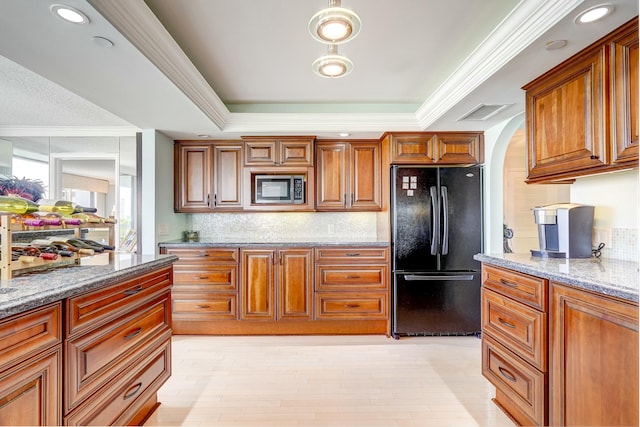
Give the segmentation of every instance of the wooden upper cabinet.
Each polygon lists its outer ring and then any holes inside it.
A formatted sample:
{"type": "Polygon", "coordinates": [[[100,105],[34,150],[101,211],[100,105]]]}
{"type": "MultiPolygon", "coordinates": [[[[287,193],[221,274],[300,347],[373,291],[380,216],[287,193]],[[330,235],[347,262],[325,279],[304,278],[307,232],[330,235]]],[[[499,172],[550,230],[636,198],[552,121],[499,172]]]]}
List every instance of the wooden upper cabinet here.
{"type": "Polygon", "coordinates": [[[593,44],[525,86],[528,148],[528,182],[544,182],[565,181],[581,176],[635,166],[638,159],[638,43],[637,18],[631,21],[593,44]]]}
{"type": "Polygon", "coordinates": [[[308,167],[313,165],[313,148],[314,136],[294,136],[290,137],[243,137],[245,148],[244,166],[301,166],[308,167]]]}
{"type": "Polygon", "coordinates": [[[213,154],[213,148],[211,144],[202,144],[176,143],[174,147],[174,210],[177,212],[190,212],[205,211],[211,209],[210,204],[210,200],[213,187],[213,172],[212,168],[213,154]]]}
{"type": "Polygon", "coordinates": [[[316,144],[316,210],[380,210],[382,205],[381,200],[381,146],[379,141],[366,140],[349,142],[337,141],[323,141],[316,144]]]}
{"type": "Polygon", "coordinates": [[[405,133],[400,132],[383,135],[383,138],[388,138],[391,149],[391,164],[429,165],[459,165],[480,164],[484,162],[484,135],[480,132],[439,132],[435,133],[429,132],[405,133]]]}
{"type": "Polygon", "coordinates": [[[174,148],[174,211],[188,213],[195,212],[208,212],[219,209],[242,210],[241,178],[242,154],[243,147],[240,141],[176,141],[174,148]]]}
{"type": "Polygon", "coordinates": [[[639,117],[638,102],[639,81],[638,68],[639,57],[638,52],[638,20],[634,19],[614,34],[610,46],[611,84],[610,88],[611,100],[611,117],[612,161],[616,163],[637,162],[638,158],[639,135],[638,124],[639,117]]]}

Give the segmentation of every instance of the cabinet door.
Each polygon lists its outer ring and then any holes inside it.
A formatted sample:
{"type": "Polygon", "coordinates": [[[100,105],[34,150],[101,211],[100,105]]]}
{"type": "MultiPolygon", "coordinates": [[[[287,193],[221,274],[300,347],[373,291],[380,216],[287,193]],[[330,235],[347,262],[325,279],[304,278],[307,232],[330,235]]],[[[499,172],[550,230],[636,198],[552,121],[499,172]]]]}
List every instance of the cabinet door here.
{"type": "Polygon", "coordinates": [[[612,148],[613,152],[612,159],[614,163],[637,162],[638,158],[639,133],[638,126],[639,115],[638,104],[638,63],[639,59],[638,52],[638,23],[636,18],[623,28],[623,32],[611,42],[610,49],[611,58],[610,63],[612,68],[611,73],[612,84],[610,89],[612,98],[611,104],[612,148]]]}
{"type": "Polygon", "coordinates": [[[213,205],[214,208],[242,208],[241,183],[241,171],[242,145],[216,145],[214,154],[215,164],[215,187],[213,205]]]}
{"type": "Polygon", "coordinates": [[[312,258],[312,249],[290,249],[278,251],[278,283],[277,287],[278,297],[278,319],[311,319],[312,313],[312,303],[311,294],[313,279],[312,258]]]}
{"type": "Polygon", "coordinates": [[[607,154],[605,147],[605,67],[604,48],[585,52],[570,63],[564,63],[525,87],[526,93],[526,108],[528,139],[528,181],[532,182],[543,177],[552,177],[575,176],[576,172],[585,173],[608,163],[607,154]]]}
{"type": "Polygon", "coordinates": [[[20,425],[29,426],[56,425],[62,425],[61,377],[62,355],[61,345],[58,345],[52,349],[0,374],[0,425],[7,426],[16,426],[20,425]]]}
{"type": "Polygon", "coordinates": [[[212,145],[202,144],[198,145],[177,143],[174,148],[174,160],[175,164],[174,169],[175,182],[174,197],[174,208],[176,212],[205,212],[211,210],[212,206],[212,201],[213,177],[212,168],[213,164],[212,145]]]}
{"type": "Polygon", "coordinates": [[[345,199],[347,192],[347,164],[346,160],[347,152],[347,145],[342,143],[316,145],[317,162],[316,160],[317,179],[316,196],[316,209],[336,209],[341,210],[346,207],[345,199]]]}
{"type": "Polygon", "coordinates": [[[257,141],[249,140],[244,140],[245,150],[245,158],[244,162],[245,166],[272,166],[277,164],[277,141],[274,139],[262,139],[257,141]]]}
{"type": "Polygon", "coordinates": [[[482,133],[452,133],[450,134],[437,134],[436,139],[438,157],[437,164],[481,164],[484,160],[484,138],[482,133]]]}
{"type": "Polygon", "coordinates": [[[402,134],[392,135],[391,139],[392,157],[391,162],[394,164],[431,164],[435,163],[437,153],[435,153],[436,144],[435,143],[435,134],[427,133],[418,133],[410,134],[402,134]]]}
{"type": "Polygon", "coordinates": [[[638,406],[638,365],[638,306],[592,294],[552,282],[552,306],[550,312],[551,329],[550,368],[550,425],[592,425],[607,426],[638,425],[638,406]]]}
{"type": "Polygon", "coordinates": [[[298,138],[284,139],[284,138],[279,141],[279,164],[283,166],[302,166],[306,167],[313,166],[313,138],[298,138]]]}
{"type": "Polygon", "coordinates": [[[274,282],[275,278],[274,269],[275,250],[241,249],[241,289],[242,307],[241,320],[275,320],[274,282]]]}
{"type": "Polygon", "coordinates": [[[352,209],[365,210],[377,210],[381,209],[381,174],[380,143],[367,144],[369,143],[359,144],[355,143],[350,146],[349,164],[350,168],[350,197],[349,204],[352,209]]]}

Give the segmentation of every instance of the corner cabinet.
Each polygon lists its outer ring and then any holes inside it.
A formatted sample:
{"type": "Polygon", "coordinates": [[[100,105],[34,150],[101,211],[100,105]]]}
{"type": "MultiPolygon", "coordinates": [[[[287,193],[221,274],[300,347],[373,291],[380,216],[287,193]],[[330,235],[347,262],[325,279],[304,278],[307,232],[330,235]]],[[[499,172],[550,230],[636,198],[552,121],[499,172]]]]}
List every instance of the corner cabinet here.
{"type": "Polygon", "coordinates": [[[353,141],[349,142],[324,140],[316,144],[316,210],[345,211],[377,211],[382,209],[381,178],[381,145],[379,141],[353,141]]]}
{"type": "Polygon", "coordinates": [[[638,305],[572,288],[559,283],[551,282],[551,355],[551,376],[549,401],[551,406],[550,425],[574,425],[623,426],[638,425],[639,415],[639,403],[638,305]]]}
{"type": "Polygon", "coordinates": [[[396,132],[383,134],[382,139],[387,139],[391,150],[391,164],[428,165],[465,165],[482,164],[484,160],[484,136],[482,132],[396,132]]]}
{"type": "Polygon", "coordinates": [[[528,151],[528,182],[558,182],[570,180],[576,177],[619,169],[637,167],[638,155],[638,45],[637,17],[525,86],[528,151]]]}
{"type": "Polygon", "coordinates": [[[176,141],[174,147],[174,208],[175,212],[189,213],[208,212],[219,210],[242,210],[242,178],[241,167],[243,147],[241,141],[176,141]]]}

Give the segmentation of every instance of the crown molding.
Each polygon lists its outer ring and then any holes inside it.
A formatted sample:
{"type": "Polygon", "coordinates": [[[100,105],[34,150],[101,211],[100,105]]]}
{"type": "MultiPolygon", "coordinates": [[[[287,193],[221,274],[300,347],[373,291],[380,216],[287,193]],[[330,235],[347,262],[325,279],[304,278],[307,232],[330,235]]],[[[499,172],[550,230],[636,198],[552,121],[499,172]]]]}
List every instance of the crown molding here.
{"type": "Polygon", "coordinates": [[[584,0],[568,0],[564,1],[550,0],[523,0],[518,5],[500,24],[465,60],[416,111],[416,118],[421,128],[426,129],[496,72],[578,6],[584,0]]]}
{"type": "Polygon", "coordinates": [[[137,132],[141,131],[139,128],[126,126],[93,126],[89,127],[67,126],[0,126],[0,137],[73,137],[77,136],[82,137],[126,137],[135,136],[137,132]]]}
{"type": "Polygon", "coordinates": [[[231,113],[224,129],[225,132],[337,132],[347,130],[355,132],[382,132],[395,129],[402,129],[408,131],[421,130],[414,114],[410,113],[314,113],[310,114],[298,113],[231,113]]]}
{"type": "Polygon", "coordinates": [[[143,0],[128,0],[124,1],[102,0],[86,0],[144,55],[216,125],[219,129],[223,129],[230,113],[222,101],[146,4],[143,0]]]}

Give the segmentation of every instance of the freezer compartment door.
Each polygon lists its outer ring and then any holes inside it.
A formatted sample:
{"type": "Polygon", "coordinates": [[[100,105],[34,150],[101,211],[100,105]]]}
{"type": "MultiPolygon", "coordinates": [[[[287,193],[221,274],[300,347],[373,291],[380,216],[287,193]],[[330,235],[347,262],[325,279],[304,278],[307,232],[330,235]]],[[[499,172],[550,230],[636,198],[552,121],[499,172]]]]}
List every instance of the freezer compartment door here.
{"type": "Polygon", "coordinates": [[[481,273],[477,271],[462,271],[464,272],[408,273],[395,273],[393,279],[392,335],[395,339],[401,336],[458,335],[473,335],[480,332],[480,286],[481,273]]]}

